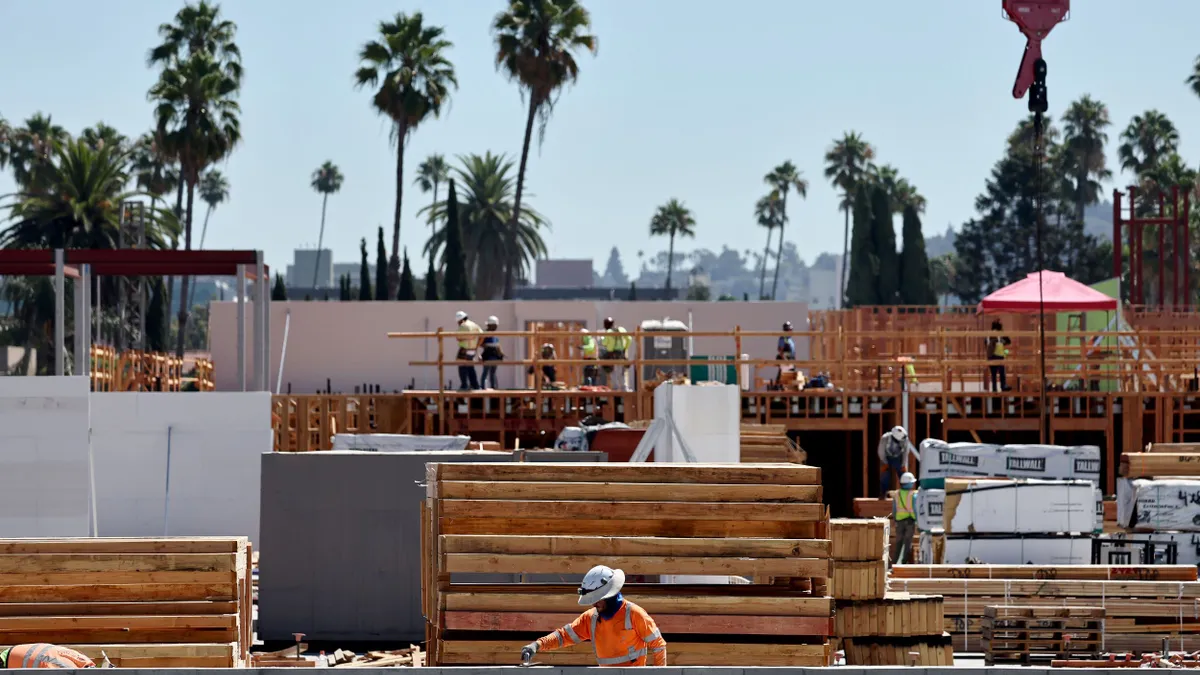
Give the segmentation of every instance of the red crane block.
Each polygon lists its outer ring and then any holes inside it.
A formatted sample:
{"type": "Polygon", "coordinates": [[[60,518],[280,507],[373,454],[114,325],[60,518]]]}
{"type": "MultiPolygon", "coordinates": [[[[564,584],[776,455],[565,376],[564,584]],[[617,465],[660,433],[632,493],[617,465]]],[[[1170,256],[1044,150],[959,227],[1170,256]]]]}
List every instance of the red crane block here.
{"type": "Polygon", "coordinates": [[[1004,11],[1008,19],[1016,24],[1021,32],[1026,36],[1027,42],[1013,90],[1013,96],[1018,99],[1022,98],[1034,82],[1034,63],[1042,57],[1041,43],[1054,27],[1068,18],[1070,7],[1070,0],[1002,0],[1004,11]]]}

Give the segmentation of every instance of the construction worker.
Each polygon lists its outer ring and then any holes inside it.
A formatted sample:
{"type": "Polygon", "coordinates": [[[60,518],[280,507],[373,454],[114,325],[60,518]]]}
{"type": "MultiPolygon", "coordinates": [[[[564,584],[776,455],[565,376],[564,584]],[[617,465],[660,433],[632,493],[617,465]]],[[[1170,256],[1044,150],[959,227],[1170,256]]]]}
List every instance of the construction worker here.
{"type": "MultiPolygon", "coordinates": [[[[605,333],[601,339],[601,359],[623,361],[627,359],[626,355],[632,340],[624,327],[617,327],[612,317],[607,317],[603,322],[605,333]]],[[[626,369],[624,365],[605,365],[603,367],[609,387],[616,391],[625,391],[626,369]],[[614,373],[620,374],[614,378],[614,373]]]]}
{"type": "MultiPolygon", "coordinates": [[[[777,342],[777,361],[791,361],[795,360],[796,350],[795,340],[790,335],[793,329],[791,321],[786,321],[782,326],[785,335],[780,336],[777,342]]],[[[777,374],[775,385],[777,389],[782,387],[782,376],[785,366],[781,365],[777,374]]]]}
{"type": "MultiPolygon", "coordinates": [[[[458,311],[455,318],[458,325],[457,332],[461,334],[458,340],[458,351],[456,357],[456,361],[474,361],[481,342],[482,329],[474,322],[470,320],[466,312],[458,311]]],[[[473,365],[467,365],[459,364],[458,369],[460,384],[460,390],[476,390],[480,388],[476,371],[473,365]]]]}
{"type": "MultiPolygon", "coordinates": [[[[598,353],[598,348],[597,341],[586,328],[582,328],[581,350],[583,359],[592,360],[597,359],[598,353]]],[[[583,373],[583,386],[595,386],[598,373],[596,365],[589,364],[584,366],[583,373]]]]}
{"type": "Polygon", "coordinates": [[[987,352],[986,357],[989,362],[989,383],[992,392],[1009,391],[1011,387],[1007,386],[1005,361],[1009,352],[1010,339],[1002,334],[1002,323],[998,319],[992,323],[991,328],[993,335],[987,338],[986,343],[987,352]]]}
{"type": "Polygon", "coordinates": [[[485,336],[482,340],[482,353],[481,360],[484,364],[482,370],[482,387],[486,389],[498,389],[496,375],[498,366],[492,365],[486,365],[490,362],[501,361],[504,357],[499,338],[495,336],[487,336],[486,333],[498,331],[498,317],[489,315],[485,328],[485,336]]]}
{"type": "Polygon", "coordinates": [[[591,607],[572,622],[524,647],[521,653],[522,664],[528,664],[538,651],[548,651],[571,646],[588,640],[592,642],[598,665],[611,667],[632,666],[645,666],[649,660],[653,666],[667,666],[666,643],[651,616],[641,607],[623,598],[620,592],[625,580],[624,571],[597,564],[586,574],[578,591],[580,605],[591,607]]]}
{"type": "Polygon", "coordinates": [[[896,542],[891,561],[893,565],[906,562],[909,556],[916,523],[916,506],[915,501],[917,497],[916,480],[912,473],[906,472],[900,477],[900,486],[894,495],[892,516],[896,525],[896,542]]]}
{"type": "Polygon", "coordinates": [[[24,669],[33,668],[53,668],[64,669],[95,668],[97,664],[93,660],[81,653],[70,648],[44,643],[32,643],[16,645],[0,652],[0,668],[24,669]]]}
{"type": "Polygon", "coordinates": [[[886,499],[893,473],[898,477],[907,471],[907,460],[910,455],[919,461],[919,455],[908,438],[906,430],[901,426],[896,426],[881,437],[877,450],[878,457],[883,467],[880,479],[880,499],[886,499]]]}
{"type": "MultiPolygon", "coordinates": [[[[541,366],[543,387],[553,387],[557,381],[556,365],[551,363],[541,366]]],[[[545,360],[552,361],[558,358],[554,345],[549,342],[545,342],[542,346],[540,353],[540,359],[545,360]]],[[[529,375],[534,373],[534,367],[530,366],[528,370],[529,375]]]]}

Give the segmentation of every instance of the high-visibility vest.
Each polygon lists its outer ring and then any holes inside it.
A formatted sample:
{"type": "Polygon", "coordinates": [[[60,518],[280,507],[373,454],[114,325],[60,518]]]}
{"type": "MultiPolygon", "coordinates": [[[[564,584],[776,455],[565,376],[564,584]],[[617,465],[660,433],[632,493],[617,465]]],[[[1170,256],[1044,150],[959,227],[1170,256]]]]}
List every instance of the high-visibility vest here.
{"type": "Polygon", "coordinates": [[[907,376],[909,380],[912,384],[919,384],[919,383],[915,367],[912,363],[908,363],[905,367],[905,371],[907,376]]]}
{"type": "Polygon", "coordinates": [[[595,339],[589,334],[582,337],[582,350],[584,358],[596,358],[597,347],[595,339]]]}
{"type": "Polygon", "coordinates": [[[607,329],[605,334],[601,340],[603,348],[608,352],[622,352],[627,351],[631,342],[631,338],[623,327],[619,327],[615,329],[607,329]]]}
{"type": "Polygon", "coordinates": [[[644,609],[626,599],[614,617],[602,621],[596,608],[589,609],[572,622],[537,640],[538,651],[547,651],[567,647],[587,641],[592,641],[598,665],[609,667],[634,666],[646,666],[649,659],[655,666],[666,666],[666,643],[652,618],[644,609]]]}
{"type": "Polygon", "coordinates": [[[913,500],[914,491],[910,489],[900,489],[895,492],[896,514],[895,519],[899,521],[911,519],[916,519],[916,515],[913,500]]]}
{"type": "MultiPolygon", "coordinates": [[[[465,334],[471,334],[482,333],[482,329],[475,323],[468,319],[462,322],[458,327],[457,332],[465,334]]],[[[457,340],[460,349],[468,350],[472,350],[476,348],[478,342],[478,338],[472,337],[468,337],[465,335],[457,340]]]]}
{"type": "Polygon", "coordinates": [[[7,668],[53,668],[64,669],[92,668],[96,665],[90,658],[72,649],[46,643],[33,643],[14,646],[0,655],[0,666],[7,668]]]}

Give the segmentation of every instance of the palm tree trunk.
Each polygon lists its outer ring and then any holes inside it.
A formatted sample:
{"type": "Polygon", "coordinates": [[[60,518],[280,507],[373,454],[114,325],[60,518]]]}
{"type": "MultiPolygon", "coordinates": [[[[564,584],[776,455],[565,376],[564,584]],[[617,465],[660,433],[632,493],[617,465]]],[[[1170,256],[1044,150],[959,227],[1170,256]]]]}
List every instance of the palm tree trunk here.
{"type": "Polygon", "coordinates": [[[769,257],[769,253],[771,244],[771,238],[774,227],[768,229],[768,235],[766,244],[764,248],[764,255],[762,259],[760,279],[760,292],[758,297],[761,300],[765,298],[765,280],[766,268],[769,257]]]}
{"type": "Polygon", "coordinates": [[[321,261],[324,228],[326,219],[326,210],[329,193],[325,191],[323,199],[320,225],[316,260],[314,270],[312,288],[317,289],[318,277],[321,261]]]}
{"type": "MultiPolygon", "coordinates": [[[[529,109],[524,134],[523,145],[513,206],[509,236],[509,248],[513,256],[517,256],[516,249],[515,234],[519,220],[522,196],[533,127],[539,99],[531,92],[529,109]]],[[[505,273],[504,292],[503,298],[507,300],[513,298],[515,281],[515,259],[504,260],[505,273]]]]}
{"type": "Polygon", "coordinates": [[[665,288],[668,292],[671,290],[671,286],[673,267],[673,257],[675,233],[672,229],[670,237],[667,273],[665,288]]]}
{"type": "MultiPolygon", "coordinates": [[[[213,208],[212,206],[208,206],[206,210],[206,215],[202,227],[202,231],[199,244],[199,250],[203,250],[206,234],[207,227],[213,208]]],[[[195,286],[193,284],[188,297],[188,308],[192,307],[194,302],[195,286]]]]}
{"type": "Polygon", "coordinates": [[[842,267],[838,299],[839,297],[839,309],[844,306],[844,300],[846,284],[846,276],[849,263],[848,258],[849,236],[849,220],[850,214],[849,207],[844,207],[845,216],[843,253],[841,263],[842,267]]]}
{"type": "Polygon", "coordinates": [[[781,212],[783,217],[780,220],[780,233],[778,243],[778,249],[771,296],[772,301],[776,300],[776,294],[780,268],[782,264],[782,252],[784,240],[784,229],[786,225],[787,217],[786,206],[787,194],[785,190],[782,195],[781,204],[781,212]]]}
{"type": "Polygon", "coordinates": [[[436,230],[435,222],[436,222],[433,216],[436,205],[438,202],[438,194],[439,182],[435,180],[433,186],[433,200],[430,211],[430,219],[431,235],[436,230]]]}
{"type": "Polygon", "coordinates": [[[397,297],[400,272],[399,265],[400,230],[403,189],[404,185],[403,176],[403,161],[407,129],[406,123],[402,121],[398,123],[397,136],[396,191],[392,239],[392,253],[389,263],[388,277],[389,297],[397,297]]]}
{"type": "MultiPolygon", "coordinates": [[[[178,333],[176,343],[176,358],[182,358],[184,352],[186,328],[190,308],[184,300],[189,296],[189,288],[192,280],[189,274],[183,277],[180,295],[181,304],[178,316],[178,333]]],[[[187,195],[185,218],[185,250],[191,250],[193,213],[194,213],[194,195],[195,187],[193,183],[189,181],[187,195]]]]}

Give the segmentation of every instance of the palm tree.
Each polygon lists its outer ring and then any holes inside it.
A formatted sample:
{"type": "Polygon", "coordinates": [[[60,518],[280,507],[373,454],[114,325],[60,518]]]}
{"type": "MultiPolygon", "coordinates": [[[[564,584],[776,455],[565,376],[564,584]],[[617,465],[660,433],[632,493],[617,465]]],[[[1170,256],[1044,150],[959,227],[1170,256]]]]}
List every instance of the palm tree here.
{"type": "Polygon", "coordinates": [[[53,123],[51,116],[39,112],[26,120],[24,126],[10,131],[10,138],[8,162],[12,168],[14,180],[22,191],[33,192],[40,190],[48,173],[53,172],[53,158],[62,146],[70,137],[63,127],[53,123]]]}
{"type": "Polygon", "coordinates": [[[783,215],[781,207],[781,195],[776,189],[759,199],[755,206],[755,216],[757,224],[767,229],[767,238],[761,263],[759,300],[765,299],[765,278],[767,263],[770,257],[771,238],[774,229],[783,227],[783,215]]]}
{"type": "Polygon", "coordinates": [[[331,160],[327,160],[317,169],[312,173],[311,185],[313,189],[322,195],[322,203],[321,218],[317,248],[317,253],[313,277],[313,289],[317,288],[319,271],[321,264],[323,241],[323,235],[325,227],[327,202],[330,195],[338,192],[342,186],[344,177],[340,170],[331,160]]]}
{"type": "Polygon", "coordinates": [[[431,115],[436,118],[449,100],[451,89],[458,86],[454,68],[445,54],[453,45],[443,37],[444,29],[438,26],[425,26],[422,13],[418,12],[409,15],[398,13],[393,20],[379,23],[377,39],[365,43],[359,54],[361,65],[355,75],[357,86],[377,88],[371,102],[378,113],[393,121],[392,137],[397,144],[396,194],[393,218],[392,252],[389,262],[389,297],[397,296],[400,270],[400,227],[403,191],[404,150],[409,136],[431,115]]]}
{"type": "MultiPolygon", "coordinates": [[[[432,203],[436,204],[438,200],[438,189],[440,184],[448,180],[450,169],[443,155],[434,153],[427,157],[418,167],[415,183],[425,193],[432,192],[432,203]]],[[[434,223],[430,222],[431,229],[434,223]]]]}
{"type": "Polygon", "coordinates": [[[665,288],[670,292],[674,258],[674,243],[677,236],[690,238],[694,237],[696,222],[691,212],[677,199],[673,198],[664,205],[660,206],[650,222],[650,236],[669,236],[669,243],[667,274],[665,288]]]}
{"type": "MultiPolygon", "coordinates": [[[[163,71],[159,80],[150,91],[150,97],[156,101],[157,135],[173,156],[178,158],[187,193],[184,226],[185,250],[192,250],[192,238],[195,189],[205,169],[228,156],[241,139],[239,114],[240,108],[236,100],[239,84],[220,63],[207,52],[198,52],[176,66],[163,71]]],[[[181,302],[175,356],[182,358],[189,308],[181,302]]],[[[190,276],[184,276],[180,294],[181,299],[189,297],[190,276]]]]}
{"type": "Polygon", "coordinates": [[[11,127],[7,121],[2,117],[0,117],[0,169],[4,168],[8,165],[12,131],[11,127]]]}
{"type": "MultiPolygon", "coordinates": [[[[563,87],[576,81],[580,70],[575,54],[583,49],[595,53],[598,43],[596,36],[588,32],[591,28],[590,13],[576,0],[509,0],[508,9],[497,15],[492,25],[496,47],[496,65],[528,95],[528,110],[512,214],[513,223],[519,222],[530,146],[535,117],[540,120],[539,143],[543,140],[546,126],[552,115],[557,96],[563,87]]],[[[516,269],[506,271],[504,282],[504,299],[512,298],[516,269]]]]}
{"type": "Polygon", "coordinates": [[[925,197],[921,195],[915,186],[914,186],[905,179],[901,178],[894,187],[894,199],[898,212],[902,212],[906,207],[911,205],[918,213],[924,213],[926,208],[927,203],[925,197]]]}
{"type": "Polygon", "coordinates": [[[793,163],[789,160],[778,166],[764,177],[764,181],[781,195],[781,206],[780,233],[776,258],[776,266],[773,281],[771,299],[775,300],[780,268],[782,267],[783,233],[785,224],[789,220],[787,212],[787,199],[789,191],[794,188],[800,198],[807,198],[808,182],[797,169],[793,163]]]}
{"type": "Polygon", "coordinates": [[[179,173],[174,164],[170,162],[151,133],[146,133],[134,144],[132,158],[132,168],[138,188],[150,196],[152,211],[156,210],[158,200],[163,198],[179,181],[179,173]]]}
{"type": "Polygon", "coordinates": [[[941,304],[945,305],[953,288],[957,259],[954,253],[948,253],[929,260],[931,285],[936,296],[941,304]]]}
{"type": "Polygon", "coordinates": [[[864,141],[859,133],[851,131],[845,134],[843,138],[835,142],[825,156],[825,177],[831,180],[834,187],[842,190],[843,196],[840,206],[845,216],[842,272],[840,284],[844,294],[848,264],[849,242],[849,219],[854,192],[859,182],[868,170],[874,155],[874,150],[871,145],[864,141]]]}
{"type": "Polygon", "coordinates": [[[870,177],[873,182],[883,187],[892,203],[892,209],[896,212],[902,211],[902,207],[898,206],[898,190],[901,179],[897,168],[889,164],[879,166],[873,166],[869,168],[870,177]]]}
{"type": "Polygon", "coordinates": [[[225,202],[229,196],[229,186],[228,182],[220,171],[215,169],[209,169],[203,176],[199,185],[199,193],[202,200],[207,206],[198,249],[203,250],[209,218],[218,205],[225,202]]]}
{"type": "MultiPolygon", "coordinates": [[[[549,222],[528,204],[522,212],[515,231],[511,231],[515,181],[513,160],[504,155],[495,155],[489,152],[482,156],[475,154],[458,157],[459,165],[452,168],[457,188],[458,212],[468,274],[480,299],[489,299],[502,287],[509,269],[516,270],[519,279],[525,279],[534,261],[547,255],[547,248],[540,230],[549,228],[549,222]]],[[[431,259],[443,257],[446,238],[446,204],[443,200],[421,210],[436,226],[423,250],[431,259]]]]}
{"type": "Polygon", "coordinates": [[[1118,153],[1122,163],[1122,168],[1139,175],[1157,165],[1162,158],[1178,150],[1180,140],[1178,131],[1170,119],[1157,110],[1150,110],[1135,116],[1122,134],[1118,153]]]}
{"type": "Polygon", "coordinates": [[[1186,81],[1190,86],[1193,92],[1198,96],[1200,96],[1200,56],[1194,61],[1192,74],[1188,77],[1186,81]]]}
{"type": "Polygon", "coordinates": [[[1105,147],[1108,141],[1107,129],[1111,124],[1107,107],[1086,94],[1069,106],[1063,117],[1064,140],[1062,144],[1066,166],[1071,170],[1070,175],[1073,182],[1073,202],[1075,206],[1075,220],[1083,223],[1085,206],[1099,202],[1101,187],[1100,181],[1111,179],[1112,174],[1106,165],[1105,147]]]}
{"type": "Polygon", "coordinates": [[[225,74],[240,85],[243,74],[240,50],[235,41],[237,28],[236,23],[222,18],[219,5],[200,0],[197,4],[187,4],[176,13],[173,23],[162,23],[157,30],[163,42],[150,50],[146,63],[151,66],[160,66],[165,69],[173,68],[197,53],[207,53],[222,64],[225,74]]]}
{"type": "Polygon", "coordinates": [[[128,147],[128,139],[116,129],[101,121],[93,127],[85,128],[79,137],[95,149],[107,145],[114,146],[123,150],[128,147]]]}

